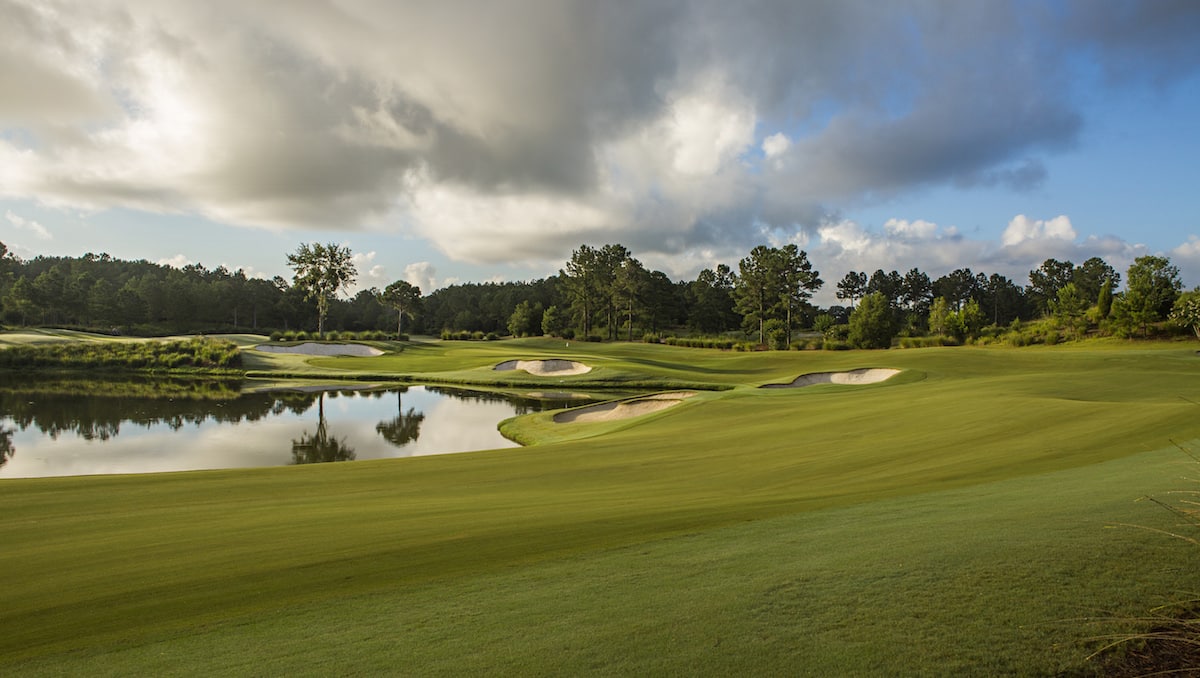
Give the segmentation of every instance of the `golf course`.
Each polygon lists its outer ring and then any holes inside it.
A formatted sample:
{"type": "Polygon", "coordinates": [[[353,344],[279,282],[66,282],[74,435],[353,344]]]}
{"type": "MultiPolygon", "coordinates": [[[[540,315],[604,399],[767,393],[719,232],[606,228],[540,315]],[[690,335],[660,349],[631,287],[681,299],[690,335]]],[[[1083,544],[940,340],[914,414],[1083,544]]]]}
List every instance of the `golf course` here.
{"type": "Polygon", "coordinates": [[[666,676],[1091,675],[1098,663],[1088,657],[1117,638],[1144,630],[1138,620],[1160,606],[1197,597],[1197,547],[1163,533],[1185,530],[1180,517],[1147,497],[1172,505],[1199,477],[1200,377],[1196,342],[1101,339],[1053,346],[967,346],[885,350],[740,352],[636,343],[594,343],[548,339],[376,342],[359,356],[268,353],[250,348],[266,337],[237,336],[250,379],[386,380],[523,391],[620,390],[613,403],[517,416],[499,427],[522,447],[451,455],[232,470],[0,480],[0,675],[611,675],[666,676]]]}

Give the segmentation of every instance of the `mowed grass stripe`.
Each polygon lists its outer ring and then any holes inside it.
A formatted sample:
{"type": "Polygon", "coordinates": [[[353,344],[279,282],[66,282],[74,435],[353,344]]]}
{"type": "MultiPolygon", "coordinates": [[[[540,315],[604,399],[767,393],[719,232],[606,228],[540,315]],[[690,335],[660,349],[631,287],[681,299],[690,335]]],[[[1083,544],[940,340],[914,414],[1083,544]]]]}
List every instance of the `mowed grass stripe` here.
{"type": "Polygon", "coordinates": [[[1176,474],[1189,470],[1171,450],[1045,475],[743,523],[512,567],[499,567],[355,595],[334,595],[294,606],[287,602],[217,624],[194,623],[185,629],[147,634],[134,644],[100,644],[87,651],[9,665],[23,675],[85,672],[90,675],[219,673],[225,675],[362,673],[419,675],[516,674],[730,675],[735,674],[839,675],[1046,675],[1079,665],[1096,637],[1115,627],[1085,620],[1108,614],[1135,614],[1193,583],[1190,547],[1145,531],[1105,528],[1114,521],[1169,527],[1170,516],[1135,496],[1172,489],[1176,474]]]}

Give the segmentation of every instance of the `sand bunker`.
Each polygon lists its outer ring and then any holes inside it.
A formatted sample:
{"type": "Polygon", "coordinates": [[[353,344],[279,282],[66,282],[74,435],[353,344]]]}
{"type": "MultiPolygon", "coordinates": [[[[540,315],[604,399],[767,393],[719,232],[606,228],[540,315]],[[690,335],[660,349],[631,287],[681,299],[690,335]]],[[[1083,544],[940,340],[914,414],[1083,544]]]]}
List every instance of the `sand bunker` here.
{"type": "Polygon", "coordinates": [[[376,348],[360,344],[327,344],[308,342],[303,344],[287,346],[264,344],[257,346],[256,350],[271,353],[277,353],[298,354],[314,356],[343,356],[370,357],[382,355],[383,351],[376,348]]]}
{"type": "Polygon", "coordinates": [[[813,373],[799,376],[792,382],[785,384],[765,384],[762,388],[792,388],[823,384],[857,385],[878,383],[888,379],[900,372],[901,370],[876,368],[859,369],[843,372],[831,372],[813,373]]]}
{"type": "Polygon", "coordinates": [[[530,374],[540,376],[561,376],[585,374],[591,370],[590,366],[574,361],[559,359],[549,359],[547,360],[512,360],[501,363],[495,366],[493,370],[502,371],[523,370],[530,374]]]}
{"type": "Polygon", "coordinates": [[[695,392],[675,392],[658,394],[627,400],[604,403],[560,412],[553,417],[554,423],[580,423],[610,421],[634,417],[658,411],[676,405],[686,398],[693,396],[695,392]]]}

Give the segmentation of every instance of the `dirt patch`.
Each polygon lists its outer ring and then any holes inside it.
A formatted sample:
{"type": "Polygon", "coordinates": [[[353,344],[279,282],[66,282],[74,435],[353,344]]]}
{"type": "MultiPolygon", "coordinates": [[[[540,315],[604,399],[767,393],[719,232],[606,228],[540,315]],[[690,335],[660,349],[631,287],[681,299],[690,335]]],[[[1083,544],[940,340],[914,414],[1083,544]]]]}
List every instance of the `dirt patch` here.
{"type": "Polygon", "coordinates": [[[384,352],[376,348],[360,344],[328,344],[308,342],[302,344],[287,346],[264,344],[257,346],[255,350],[270,353],[299,354],[313,356],[341,356],[372,357],[382,355],[384,352]]]}
{"type": "Polygon", "coordinates": [[[860,385],[878,383],[886,380],[898,374],[901,370],[878,368],[867,368],[841,372],[824,372],[801,375],[791,382],[784,384],[765,384],[761,388],[795,388],[821,384],[860,385]]]}
{"type": "Polygon", "coordinates": [[[521,370],[536,376],[563,376],[584,374],[591,371],[591,367],[579,362],[562,359],[548,359],[544,360],[512,360],[501,363],[493,368],[497,371],[504,371],[521,370]]]}
{"type": "Polygon", "coordinates": [[[619,420],[644,415],[671,407],[694,395],[694,392],[676,392],[658,394],[627,400],[604,403],[560,412],[553,417],[554,423],[584,423],[619,420]]]}

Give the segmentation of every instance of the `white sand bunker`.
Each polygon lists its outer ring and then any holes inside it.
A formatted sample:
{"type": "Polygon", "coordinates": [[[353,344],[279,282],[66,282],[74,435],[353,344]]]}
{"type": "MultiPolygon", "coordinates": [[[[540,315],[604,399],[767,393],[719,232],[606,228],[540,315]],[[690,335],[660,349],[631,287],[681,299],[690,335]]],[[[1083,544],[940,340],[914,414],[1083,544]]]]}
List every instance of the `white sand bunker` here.
{"type": "Polygon", "coordinates": [[[696,394],[694,392],[675,392],[658,394],[627,400],[604,403],[560,412],[553,417],[554,423],[580,423],[610,421],[634,417],[662,410],[678,404],[683,400],[696,394]]]}
{"type": "Polygon", "coordinates": [[[560,359],[548,359],[546,360],[512,360],[501,363],[495,366],[493,370],[502,371],[523,370],[530,374],[540,376],[563,376],[584,374],[591,371],[591,367],[575,361],[560,359]]]}
{"type": "Polygon", "coordinates": [[[792,382],[785,384],[765,384],[762,388],[794,388],[822,384],[857,385],[878,383],[886,380],[899,373],[901,370],[877,368],[859,369],[843,372],[829,372],[813,373],[799,376],[792,382]]]}
{"type": "Polygon", "coordinates": [[[256,349],[263,352],[274,353],[300,354],[314,356],[343,356],[370,357],[382,355],[383,351],[376,348],[360,344],[328,344],[308,342],[302,344],[286,346],[263,344],[256,347],[256,349]]]}

